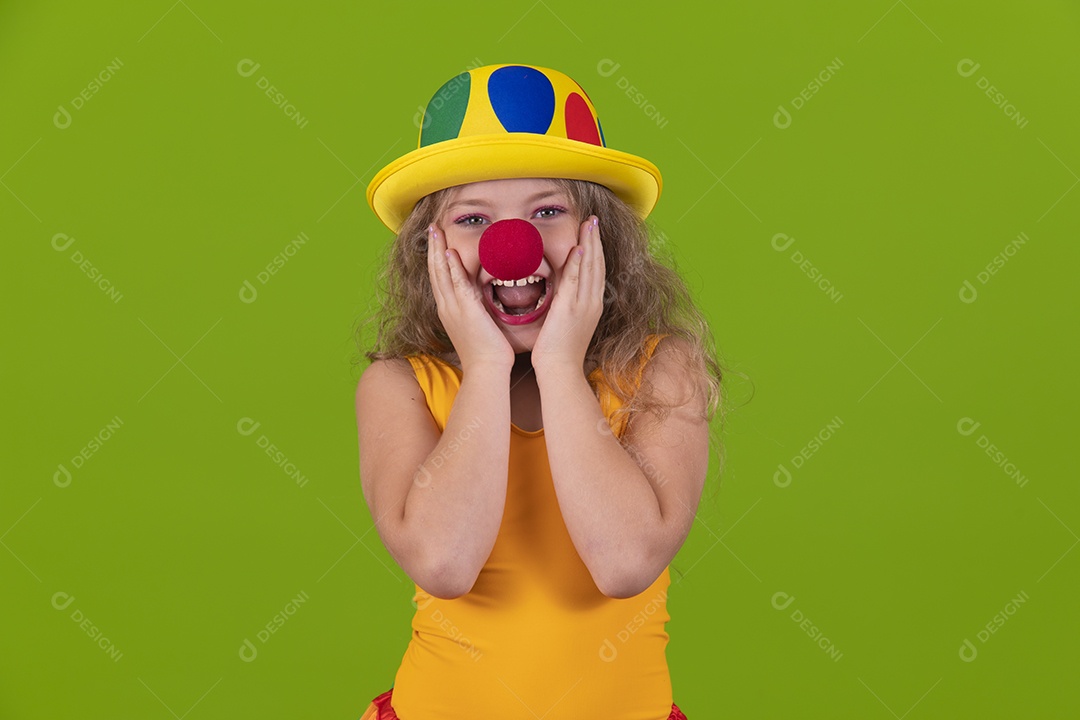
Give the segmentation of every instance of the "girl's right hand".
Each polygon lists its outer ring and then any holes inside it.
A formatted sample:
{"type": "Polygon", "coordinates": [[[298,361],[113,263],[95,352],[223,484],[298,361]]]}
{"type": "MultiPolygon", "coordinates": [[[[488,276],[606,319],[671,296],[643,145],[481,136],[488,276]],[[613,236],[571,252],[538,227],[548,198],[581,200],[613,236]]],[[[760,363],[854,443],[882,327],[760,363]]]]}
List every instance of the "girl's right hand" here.
{"type": "Polygon", "coordinates": [[[428,267],[439,316],[461,363],[463,372],[477,365],[488,365],[510,369],[514,364],[515,352],[487,310],[477,286],[467,275],[456,252],[451,249],[448,253],[444,235],[433,225],[428,229],[428,267]]]}

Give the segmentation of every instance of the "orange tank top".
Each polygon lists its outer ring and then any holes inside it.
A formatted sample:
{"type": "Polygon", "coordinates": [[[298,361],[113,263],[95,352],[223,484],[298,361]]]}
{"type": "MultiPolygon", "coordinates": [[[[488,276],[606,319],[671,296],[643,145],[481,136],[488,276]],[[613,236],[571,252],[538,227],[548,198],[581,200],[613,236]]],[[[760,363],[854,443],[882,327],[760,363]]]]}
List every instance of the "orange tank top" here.
{"type": "MultiPolygon", "coordinates": [[[[668,568],[642,593],[632,598],[612,599],[600,593],[575,548],[563,521],[551,477],[543,430],[525,431],[511,424],[508,485],[502,522],[492,551],[469,594],[450,600],[435,598],[416,585],[411,637],[393,684],[393,704],[401,720],[475,720],[482,717],[503,720],[581,720],[588,717],[609,720],[667,720],[673,699],[666,657],[668,568]]],[[[460,370],[429,355],[408,357],[438,428],[444,430],[461,378],[460,370]]],[[[598,389],[601,408],[608,420],[619,405],[597,368],[588,379],[598,389]]],[[[662,335],[651,335],[647,341],[636,381],[662,335]]],[[[612,430],[621,437],[626,422],[612,422],[612,430]]]]}

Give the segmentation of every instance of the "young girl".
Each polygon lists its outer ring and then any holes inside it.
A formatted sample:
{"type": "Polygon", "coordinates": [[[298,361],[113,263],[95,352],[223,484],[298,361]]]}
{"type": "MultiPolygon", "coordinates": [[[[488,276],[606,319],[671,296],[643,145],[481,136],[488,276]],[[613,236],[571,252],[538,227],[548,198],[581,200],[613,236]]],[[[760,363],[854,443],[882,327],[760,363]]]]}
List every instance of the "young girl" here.
{"type": "Polygon", "coordinates": [[[524,65],[492,65],[461,73],[437,90],[422,116],[419,147],[379,171],[367,190],[375,214],[398,236],[390,249],[376,346],[357,386],[361,487],[381,540],[416,586],[411,638],[391,687],[372,701],[361,720],[537,720],[662,720],[686,717],[674,702],[665,653],[669,564],[689,533],[708,469],[709,423],[718,408],[721,373],[707,324],[677,273],[653,258],[645,219],[660,196],[661,173],[647,160],[608,148],[591,100],[578,84],[559,71],[524,65]],[[500,278],[480,259],[487,229],[508,219],[532,223],[543,242],[539,265],[526,277],[500,278]]]}

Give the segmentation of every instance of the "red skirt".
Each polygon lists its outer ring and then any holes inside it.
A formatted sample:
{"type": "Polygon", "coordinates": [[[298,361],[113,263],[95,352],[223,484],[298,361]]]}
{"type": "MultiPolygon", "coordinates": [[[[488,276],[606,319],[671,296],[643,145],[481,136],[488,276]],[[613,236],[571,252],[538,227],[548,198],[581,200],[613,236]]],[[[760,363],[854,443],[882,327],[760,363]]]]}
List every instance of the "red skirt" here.
{"type": "MultiPolygon", "coordinates": [[[[373,699],[371,703],[360,720],[400,720],[391,704],[392,688],[373,699]]],[[[687,716],[673,702],[671,712],[667,720],[687,720],[687,716]]]]}

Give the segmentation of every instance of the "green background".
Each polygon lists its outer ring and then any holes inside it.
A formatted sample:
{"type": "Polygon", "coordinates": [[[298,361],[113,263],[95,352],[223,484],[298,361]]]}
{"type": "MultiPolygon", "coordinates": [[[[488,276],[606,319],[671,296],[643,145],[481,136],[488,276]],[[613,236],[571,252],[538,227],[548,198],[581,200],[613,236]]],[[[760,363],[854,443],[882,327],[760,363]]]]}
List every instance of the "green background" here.
{"type": "Polygon", "coordinates": [[[0,580],[6,625],[0,662],[0,718],[358,718],[371,698],[389,687],[409,637],[412,586],[381,545],[359,490],[352,329],[370,311],[380,254],[391,237],[367,208],[363,191],[376,170],[416,144],[415,112],[445,80],[471,65],[517,61],[559,68],[581,82],[597,105],[609,145],[656,161],[666,187],[652,220],[708,316],[728,368],[722,466],[715,448],[706,496],[672,578],[668,654],[676,700],[692,720],[746,717],[1075,717],[1080,497],[1072,458],[1078,397],[1076,283],[1080,156],[1075,113],[1080,11],[1069,3],[848,2],[821,7],[792,2],[688,10],[681,5],[571,2],[278,5],[164,2],[0,4],[0,215],[5,256],[0,580]],[[301,128],[257,86],[265,76],[306,120],[301,128]],[[307,239],[265,283],[257,279],[301,232],[307,239]],[[985,282],[978,277],[1023,232],[1027,240],[985,282]],[[74,459],[111,422],[119,428],[77,467],[74,459]],[[984,90],[992,84],[1025,120],[1019,127],[984,90]],[[271,442],[304,478],[301,485],[260,446],[271,442]],[[85,102],[73,102],[110,63],[118,68],[85,102]],[[117,648],[112,658],[78,622],[85,617],[117,648]],[[297,610],[263,642],[257,634],[288,606],[297,610]],[[86,275],[91,266],[117,290],[118,302],[86,275]],[[838,301],[807,275],[812,269],[834,286],[838,301]],[[236,67],[247,58],[260,67],[246,78],[236,67]],[[239,657],[246,639],[258,652],[250,663],[239,657]],[[254,303],[240,300],[246,281],[258,291],[254,303]],[[792,121],[778,128],[780,105],[792,121]]]}

